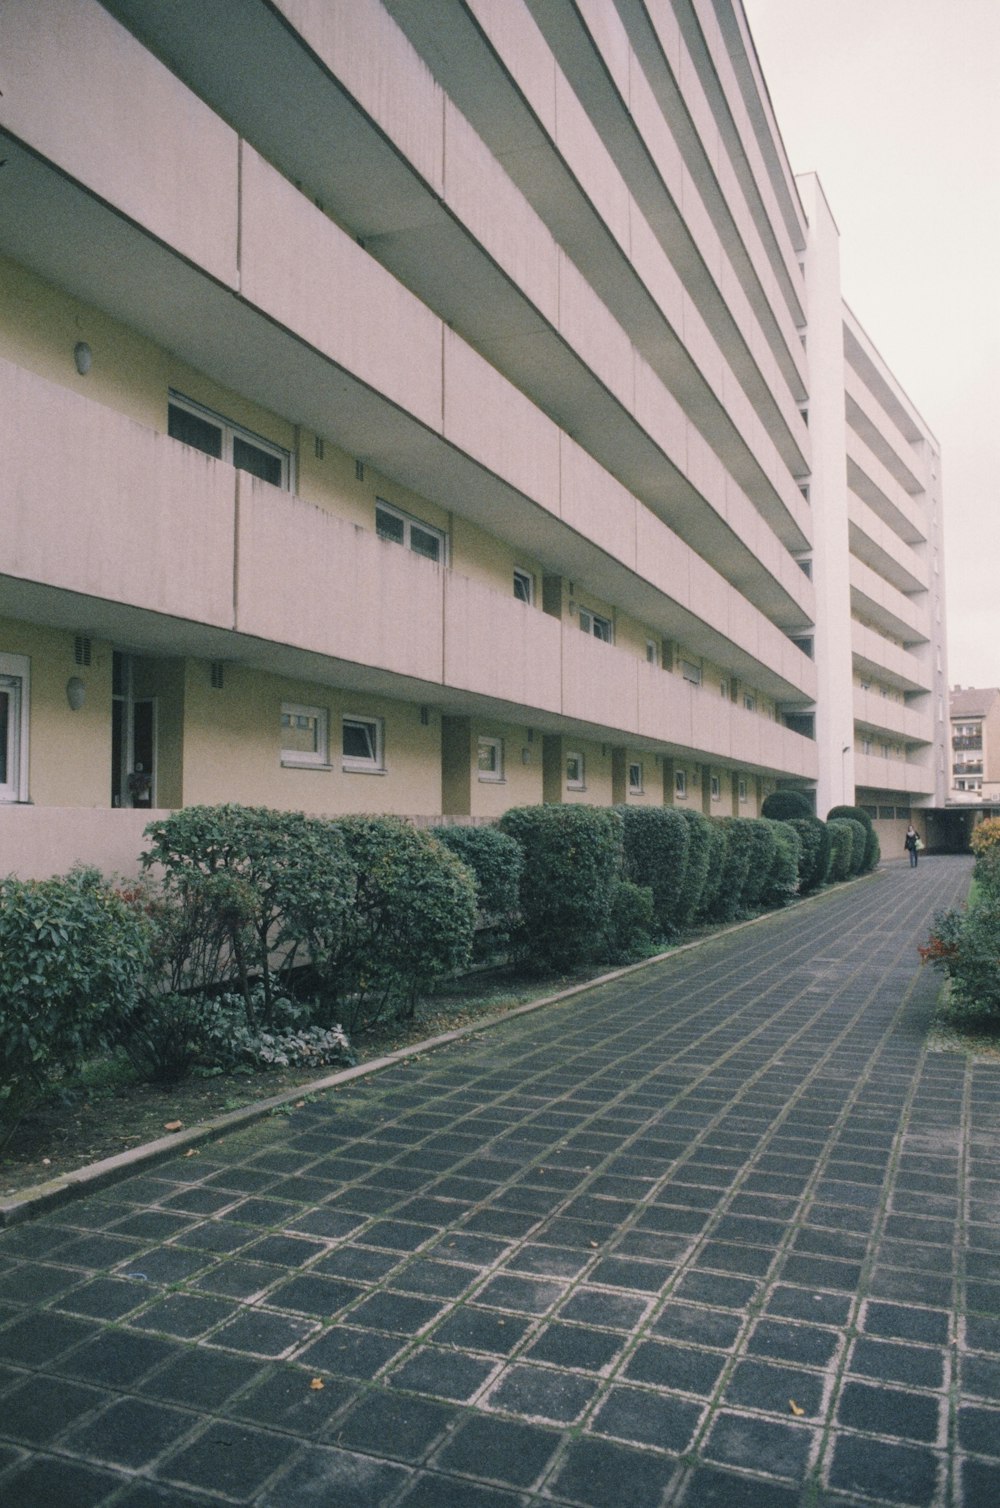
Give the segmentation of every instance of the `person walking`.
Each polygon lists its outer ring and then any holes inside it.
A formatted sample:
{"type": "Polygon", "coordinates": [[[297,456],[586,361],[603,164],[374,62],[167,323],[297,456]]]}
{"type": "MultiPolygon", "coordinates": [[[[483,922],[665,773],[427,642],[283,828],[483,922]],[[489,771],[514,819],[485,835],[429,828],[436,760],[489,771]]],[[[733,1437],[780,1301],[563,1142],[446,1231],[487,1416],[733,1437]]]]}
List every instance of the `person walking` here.
{"type": "Polygon", "coordinates": [[[905,849],[908,851],[910,860],[910,867],[916,867],[918,863],[918,848],[919,840],[918,835],[911,823],[907,829],[904,844],[905,849]]]}

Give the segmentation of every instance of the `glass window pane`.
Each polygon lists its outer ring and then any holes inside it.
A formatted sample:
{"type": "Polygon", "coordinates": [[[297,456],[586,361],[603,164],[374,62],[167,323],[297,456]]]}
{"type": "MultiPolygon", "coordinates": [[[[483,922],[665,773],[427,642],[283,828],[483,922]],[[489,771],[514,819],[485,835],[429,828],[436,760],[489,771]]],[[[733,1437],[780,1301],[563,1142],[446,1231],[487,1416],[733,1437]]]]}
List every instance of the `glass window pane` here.
{"type": "Polygon", "coordinates": [[[410,539],[411,549],[416,553],[426,558],[436,561],[440,558],[440,538],[417,525],[412,523],[410,530],[410,539]]]}
{"type": "Polygon", "coordinates": [[[283,748],[289,752],[315,754],[319,752],[318,726],[318,718],[313,715],[297,714],[287,718],[283,715],[283,748]]]}
{"type": "Polygon", "coordinates": [[[402,544],[404,540],[405,530],[404,520],[384,509],[376,508],[376,529],[379,536],[383,539],[402,544]]]}
{"type": "Polygon", "coordinates": [[[482,773],[495,774],[499,773],[499,747],[497,742],[493,740],[480,740],[478,746],[478,770],[482,773]]]}
{"type": "Polygon", "coordinates": [[[515,598],[525,603],[531,604],[532,588],[532,578],[526,573],[515,569],[513,576],[513,588],[515,598]]]}
{"type": "Polygon", "coordinates": [[[344,758],[362,759],[374,762],[376,757],[374,724],[345,720],[343,726],[343,743],[342,750],[344,758]]]}
{"type": "Polygon", "coordinates": [[[0,689],[0,786],[8,784],[10,780],[11,760],[10,748],[12,728],[13,723],[10,692],[0,689]]]}
{"type": "Polygon", "coordinates": [[[237,435],[233,438],[233,463],[236,467],[276,486],[281,486],[283,481],[281,459],[237,435]]]}
{"type": "Polygon", "coordinates": [[[220,426],[203,417],[171,403],[168,409],[168,432],[170,436],[194,447],[216,458],[221,458],[223,434],[220,426]]]}

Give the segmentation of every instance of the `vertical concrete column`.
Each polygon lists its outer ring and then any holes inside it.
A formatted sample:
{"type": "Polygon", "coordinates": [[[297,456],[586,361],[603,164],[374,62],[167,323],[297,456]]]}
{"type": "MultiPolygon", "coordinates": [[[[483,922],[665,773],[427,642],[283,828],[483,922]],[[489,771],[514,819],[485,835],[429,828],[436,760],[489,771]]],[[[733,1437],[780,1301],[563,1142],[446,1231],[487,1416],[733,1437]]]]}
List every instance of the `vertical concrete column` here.
{"type": "Polygon", "coordinates": [[[441,747],[442,814],[452,816],[467,816],[471,814],[472,746],[471,718],[467,717],[455,717],[443,716],[442,720],[441,747]]]}
{"type": "Polygon", "coordinates": [[[543,788],[543,803],[548,804],[557,804],[562,802],[563,758],[562,738],[558,735],[544,735],[542,742],[543,788]]]}
{"type": "Polygon", "coordinates": [[[612,805],[625,804],[627,797],[627,750],[623,747],[612,747],[612,805]]]}

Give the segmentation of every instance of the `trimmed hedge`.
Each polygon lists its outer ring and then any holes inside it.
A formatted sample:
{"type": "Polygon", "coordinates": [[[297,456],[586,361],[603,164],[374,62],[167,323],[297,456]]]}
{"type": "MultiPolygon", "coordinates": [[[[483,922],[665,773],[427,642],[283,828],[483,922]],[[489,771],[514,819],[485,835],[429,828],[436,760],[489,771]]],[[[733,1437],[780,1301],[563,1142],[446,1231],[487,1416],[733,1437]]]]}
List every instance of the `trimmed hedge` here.
{"type": "Polygon", "coordinates": [[[727,847],[727,833],[722,821],[717,819],[706,819],[708,831],[708,856],[707,869],[696,916],[699,921],[704,921],[717,919],[715,907],[720,893],[726,861],[727,847]]]}
{"type": "Polygon", "coordinates": [[[786,905],[799,889],[799,868],[802,849],[802,840],[793,823],[770,821],[774,842],[774,851],[771,868],[760,899],[762,905],[769,908],[778,908],[786,905]]]}
{"type": "Polygon", "coordinates": [[[826,824],[814,816],[789,820],[786,825],[797,834],[800,844],[799,869],[799,890],[802,895],[817,889],[826,882],[831,854],[831,840],[826,824]]]}
{"type": "Polygon", "coordinates": [[[741,910],[757,911],[769,903],[764,898],[770,884],[775,861],[776,843],[774,832],[776,824],[764,818],[743,818],[738,820],[748,826],[750,841],[750,859],[746,882],[741,900],[741,910]]]}
{"type": "Polygon", "coordinates": [[[751,861],[754,850],[754,840],[750,822],[745,819],[722,817],[714,820],[714,824],[723,832],[724,840],[718,884],[713,899],[710,917],[721,922],[730,922],[740,915],[745,908],[744,897],[748,887],[751,861]]]}
{"type": "Polygon", "coordinates": [[[699,913],[703,894],[705,890],[715,841],[711,823],[700,811],[683,808],[678,810],[678,815],[684,820],[688,830],[687,860],[675,914],[675,924],[679,931],[691,925],[694,919],[699,913]]]}
{"type": "Polygon", "coordinates": [[[858,806],[839,805],[831,808],[827,815],[827,819],[847,819],[857,821],[864,827],[866,835],[865,849],[860,866],[855,872],[862,873],[870,872],[876,868],[880,858],[880,848],[878,838],[870,815],[858,806]]]}
{"type": "Polygon", "coordinates": [[[525,857],[520,886],[521,920],[514,937],[519,954],[529,966],[543,970],[563,970],[599,958],[622,866],[622,820],[617,811],[580,805],[545,805],[510,809],[499,819],[500,830],[519,842],[525,857]]]}
{"type": "Polygon", "coordinates": [[[852,824],[849,819],[835,818],[825,824],[830,837],[831,847],[830,867],[828,877],[832,881],[841,882],[851,877],[854,852],[856,824],[852,824]]]}
{"type": "Polygon", "coordinates": [[[765,798],[761,810],[762,816],[769,819],[783,821],[815,816],[812,803],[802,792],[794,790],[780,790],[770,794],[765,798]]]}
{"type": "Polygon", "coordinates": [[[516,840],[493,825],[473,826],[450,825],[430,829],[431,835],[457,856],[472,873],[476,881],[478,910],[483,921],[504,920],[513,916],[518,907],[520,883],[524,860],[522,849],[516,840]]]}
{"type": "Polygon", "coordinates": [[[679,925],[678,919],[684,897],[684,885],[688,862],[689,826],[677,810],[666,807],[637,807],[620,806],[615,808],[623,823],[624,872],[627,879],[638,885],[648,887],[652,895],[653,917],[662,937],[668,938],[676,935],[679,925]]]}

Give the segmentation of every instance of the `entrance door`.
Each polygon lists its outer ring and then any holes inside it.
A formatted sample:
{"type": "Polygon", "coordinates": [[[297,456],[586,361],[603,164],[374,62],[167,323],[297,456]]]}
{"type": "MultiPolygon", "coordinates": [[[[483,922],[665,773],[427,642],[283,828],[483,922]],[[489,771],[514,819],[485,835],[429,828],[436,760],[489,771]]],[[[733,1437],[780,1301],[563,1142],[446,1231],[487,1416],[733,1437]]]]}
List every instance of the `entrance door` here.
{"type": "Polygon", "coordinates": [[[133,657],[116,651],[113,666],[112,748],[112,777],[111,802],[114,807],[152,808],[156,803],[156,699],[152,697],[136,697],[134,692],[135,666],[133,657]]]}

